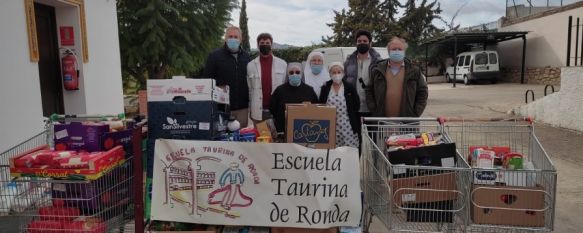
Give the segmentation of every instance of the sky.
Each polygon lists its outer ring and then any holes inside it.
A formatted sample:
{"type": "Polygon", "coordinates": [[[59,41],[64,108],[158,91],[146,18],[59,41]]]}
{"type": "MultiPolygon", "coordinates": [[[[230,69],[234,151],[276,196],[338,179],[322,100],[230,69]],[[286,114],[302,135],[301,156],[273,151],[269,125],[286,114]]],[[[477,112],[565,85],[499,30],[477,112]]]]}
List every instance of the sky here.
{"type": "MultiPolygon", "coordinates": [[[[325,24],[333,22],[333,10],[347,9],[348,0],[247,0],[247,10],[249,33],[252,48],[256,48],[255,37],[262,32],[268,32],[272,34],[275,43],[302,46],[320,43],[322,36],[332,36],[332,30],[325,24]]],[[[459,24],[463,27],[496,21],[505,14],[506,0],[437,0],[441,4],[442,16],[448,23],[457,10],[465,4],[455,20],[455,24],[459,24]]],[[[232,11],[231,24],[239,26],[239,9],[232,11]]],[[[542,6],[546,5],[547,0],[532,0],[533,6],[542,6]]],[[[550,4],[560,5],[561,0],[549,0],[550,4]]],[[[440,21],[433,22],[439,27],[444,28],[445,24],[440,21]]],[[[514,0],[517,5],[526,3],[526,0],[514,0]]],[[[564,5],[578,0],[563,0],[564,5]]]]}

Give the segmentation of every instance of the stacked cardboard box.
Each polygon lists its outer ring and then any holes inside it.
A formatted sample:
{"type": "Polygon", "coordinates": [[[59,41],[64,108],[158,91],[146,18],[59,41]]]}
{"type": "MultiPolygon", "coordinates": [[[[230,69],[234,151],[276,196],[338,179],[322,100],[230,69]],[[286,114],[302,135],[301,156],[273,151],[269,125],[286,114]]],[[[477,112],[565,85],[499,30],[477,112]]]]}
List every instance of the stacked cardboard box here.
{"type": "Polygon", "coordinates": [[[391,198],[397,206],[404,208],[407,221],[412,222],[453,222],[453,210],[455,202],[458,198],[459,191],[456,180],[455,170],[431,169],[422,169],[417,166],[454,167],[457,162],[456,149],[455,144],[451,143],[441,143],[435,145],[425,146],[399,150],[392,150],[388,152],[388,158],[393,166],[393,179],[390,184],[393,190],[391,198]]]}
{"type": "MultiPolygon", "coordinates": [[[[147,85],[148,132],[146,172],[147,176],[148,189],[151,187],[151,179],[153,175],[153,167],[154,147],[156,139],[214,140],[226,131],[226,126],[230,116],[228,111],[229,97],[229,90],[216,87],[215,79],[188,79],[182,76],[176,76],[171,79],[157,80],[148,80],[147,85]]],[[[151,190],[148,190],[146,199],[146,209],[149,209],[150,201],[151,190]]]]}

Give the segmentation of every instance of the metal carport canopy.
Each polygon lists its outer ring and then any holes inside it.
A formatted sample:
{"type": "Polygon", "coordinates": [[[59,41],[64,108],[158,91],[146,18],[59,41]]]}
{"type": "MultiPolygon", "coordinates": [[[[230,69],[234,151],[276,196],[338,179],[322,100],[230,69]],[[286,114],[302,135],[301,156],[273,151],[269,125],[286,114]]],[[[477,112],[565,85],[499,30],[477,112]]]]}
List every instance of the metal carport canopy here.
{"type": "MultiPolygon", "coordinates": [[[[522,38],[523,42],[522,58],[521,67],[521,83],[524,83],[525,60],[526,38],[526,34],[528,34],[528,31],[509,31],[505,32],[458,32],[446,34],[446,35],[428,40],[422,43],[421,46],[425,46],[426,50],[425,56],[427,61],[428,54],[428,47],[435,44],[443,44],[451,46],[452,44],[454,47],[454,53],[457,57],[457,48],[458,44],[463,44],[480,43],[484,44],[484,48],[488,44],[493,44],[513,39],[522,38]]],[[[454,78],[456,70],[457,62],[454,61],[454,78]]],[[[453,87],[456,87],[456,82],[453,82],[453,87]]],[[[426,73],[427,71],[427,62],[426,63],[426,73]]]]}

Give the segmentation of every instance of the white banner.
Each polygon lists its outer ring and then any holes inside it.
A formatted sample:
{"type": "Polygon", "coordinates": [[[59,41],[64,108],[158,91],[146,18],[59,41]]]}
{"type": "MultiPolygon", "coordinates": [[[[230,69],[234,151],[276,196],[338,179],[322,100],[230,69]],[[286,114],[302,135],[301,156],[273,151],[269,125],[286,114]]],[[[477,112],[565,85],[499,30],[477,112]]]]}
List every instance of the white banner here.
{"type": "Polygon", "coordinates": [[[358,226],[361,218],[361,197],[358,152],[356,148],[344,147],[332,150],[316,150],[293,144],[275,144],[174,140],[156,139],[155,148],[151,219],[156,220],[186,222],[217,225],[263,226],[311,228],[325,228],[341,226],[358,226]]]}

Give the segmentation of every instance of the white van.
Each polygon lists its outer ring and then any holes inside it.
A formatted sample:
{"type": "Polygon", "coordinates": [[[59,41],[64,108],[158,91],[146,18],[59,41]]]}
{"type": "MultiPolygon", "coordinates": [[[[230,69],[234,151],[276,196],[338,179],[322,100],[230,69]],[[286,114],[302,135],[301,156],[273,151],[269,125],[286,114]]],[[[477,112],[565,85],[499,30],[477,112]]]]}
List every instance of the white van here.
{"type": "MultiPolygon", "coordinates": [[[[468,85],[475,81],[488,80],[493,84],[496,83],[499,76],[499,57],[497,51],[486,50],[488,51],[475,51],[460,53],[456,58],[455,62],[457,62],[455,81],[463,81],[465,85],[468,85]]],[[[454,79],[454,64],[446,69],[446,80],[451,83],[454,79]]]]}
{"type": "MultiPolygon", "coordinates": [[[[344,63],[346,61],[347,57],[351,55],[355,50],[356,52],[356,47],[329,47],[325,48],[319,48],[312,51],[318,52],[322,52],[324,54],[325,66],[326,67],[327,67],[329,63],[336,62],[340,62],[344,63]]],[[[375,51],[379,53],[381,57],[381,59],[385,59],[388,58],[388,52],[386,47],[372,47],[376,50],[375,51]]]]}

